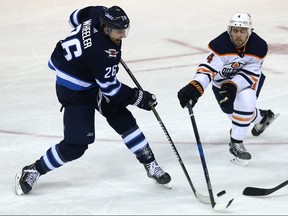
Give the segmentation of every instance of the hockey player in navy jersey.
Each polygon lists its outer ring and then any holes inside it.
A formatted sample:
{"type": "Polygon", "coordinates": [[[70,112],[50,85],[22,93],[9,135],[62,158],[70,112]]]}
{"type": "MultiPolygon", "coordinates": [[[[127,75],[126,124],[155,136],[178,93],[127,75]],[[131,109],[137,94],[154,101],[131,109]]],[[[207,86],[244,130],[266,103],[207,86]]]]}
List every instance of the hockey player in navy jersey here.
{"type": "Polygon", "coordinates": [[[232,122],[232,128],[230,131],[230,136],[229,151],[236,157],[232,160],[245,164],[251,159],[251,155],[244,146],[243,142],[251,123],[255,124],[251,132],[255,136],[260,135],[272,122],[278,115],[269,110],[263,110],[256,107],[256,101],[258,97],[265,78],[262,72],[262,64],[267,53],[268,49],[267,43],[253,31],[251,16],[247,13],[234,13],[229,21],[228,29],[209,43],[210,52],[204,62],[199,65],[192,81],[178,91],[178,98],[183,109],[189,102],[193,107],[206,88],[211,83],[214,94],[223,112],[226,113],[232,122]]]}
{"type": "Polygon", "coordinates": [[[136,88],[132,88],[122,83],[117,79],[118,65],[121,58],[121,51],[122,39],[127,36],[129,29],[129,19],[125,12],[119,7],[115,6],[108,8],[101,6],[92,6],[74,11],[70,17],[69,22],[73,30],[67,38],[58,42],[52,54],[48,64],[50,68],[56,72],[56,90],[58,99],[61,104],[64,114],[64,137],[62,141],[48,149],[45,154],[34,163],[23,168],[16,176],[16,193],[19,195],[29,193],[39,177],[56,168],[60,167],[66,163],[80,158],[88,148],[88,145],[94,142],[95,136],[94,119],[95,109],[105,117],[108,123],[122,138],[125,144],[131,152],[135,154],[139,162],[143,164],[148,176],[149,177],[156,180],[159,184],[166,184],[170,182],[171,178],[169,174],[162,170],[156,161],[148,142],[145,137],[132,114],[127,108],[128,105],[134,105],[142,109],[150,111],[152,106],[157,106],[156,97],[151,93],[136,88]]]}

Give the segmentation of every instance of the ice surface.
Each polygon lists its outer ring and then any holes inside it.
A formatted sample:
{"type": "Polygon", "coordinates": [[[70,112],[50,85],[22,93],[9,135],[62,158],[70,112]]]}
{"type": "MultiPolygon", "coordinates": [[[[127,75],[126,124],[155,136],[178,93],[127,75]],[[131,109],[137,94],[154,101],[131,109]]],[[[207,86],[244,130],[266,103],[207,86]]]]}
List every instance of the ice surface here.
{"type": "MultiPolygon", "coordinates": [[[[243,189],[248,186],[271,188],[287,180],[288,157],[287,126],[288,116],[287,107],[288,89],[287,85],[288,23],[288,2],[284,0],[241,1],[221,0],[156,0],[135,1],[129,0],[108,1],[100,0],[96,1],[56,0],[43,1],[31,0],[1,0],[0,43],[1,56],[0,61],[1,74],[0,85],[0,142],[1,146],[0,157],[0,214],[5,215],[23,214],[28,215],[199,215],[283,215],[288,213],[288,187],[284,188],[266,197],[247,197],[242,194],[243,189]],[[143,167],[127,149],[117,134],[108,126],[103,117],[96,113],[96,140],[83,157],[41,177],[29,195],[16,197],[14,190],[14,177],[22,168],[40,158],[50,146],[62,140],[62,114],[55,95],[55,73],[47,68],[47,62],[57,41],[65,37],[71,29],[67,22],[69,14],[75,9],[96,4],[109,6],[119,5],[126,11],[132,21],[128,38],[123,41],[122,56],[142,87],[156,94],[159,104],[156,108],[185,164],[194,185],[199,193],[208,195],[206,184],[191,124],[187,110],[181,108],[176,97],[177,91],[193,78],[196,66],[206,57],[208,42],[226,29],[228,18],[235,12],[249,12],[254,22],[255,31],[268,42],[270,49],[263,66],[263,70],[267,78],[258,102],[258,107],[280,113],[279,117],[264,134],[256,138],[249,133],[244,144],[253,156],[248,167],[240,167],[229,162],[230,158],[228,148],[230,121],[219,109],[209,87],[196,106],[194,111],[207,163],[216,203],[226,202],[232,198],[235,199],[231,206],[223,212],[216,212],[208,205],[203,204],[196,200],[174,152],[153,113],[131,107],[140,127],[147,137],[159,163],[172,177],[172,190],[160,187],[147,177],[143,167]],[[218,198],[215,194],[226,189],[226,194],[218,198]]],[[[135,85],[122,67],[118,77],[121,81],[130,85],[135,85]]]]}

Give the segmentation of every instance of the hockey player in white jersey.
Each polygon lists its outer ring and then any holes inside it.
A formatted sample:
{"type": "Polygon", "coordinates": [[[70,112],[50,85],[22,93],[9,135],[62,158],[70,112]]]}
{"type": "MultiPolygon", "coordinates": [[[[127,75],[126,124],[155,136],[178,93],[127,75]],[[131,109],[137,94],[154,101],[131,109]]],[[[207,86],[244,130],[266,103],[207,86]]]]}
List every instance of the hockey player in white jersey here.
{"type": "Polygon", "coordinates": [[[262,65],[268,50],[267,43],[253,31],[251,16],[247,13],[235,13],[230,18],[227,30],[210,42],[208,46],[210,50],[205,61],[200,64],[192,81],[178,92],[178,98],[183,109],[190,100],[193,108],[199,98],[210,83],[212,84],[212,88],[216,98],[223,112],[231,119],[232,125],[230,132],[230,136],[229,151],[236,157],[232,160],[247,165],[249,160],[251,159],[251,155],[244,146],[243,142],[251,123],[255,124],[251,131],[254,136],[260,135],[274,120],[280,114],[275,114],[270,110],[263,110],[256,107],[256,102],[265,79],[265,75],[262,72],[262,65]]]}

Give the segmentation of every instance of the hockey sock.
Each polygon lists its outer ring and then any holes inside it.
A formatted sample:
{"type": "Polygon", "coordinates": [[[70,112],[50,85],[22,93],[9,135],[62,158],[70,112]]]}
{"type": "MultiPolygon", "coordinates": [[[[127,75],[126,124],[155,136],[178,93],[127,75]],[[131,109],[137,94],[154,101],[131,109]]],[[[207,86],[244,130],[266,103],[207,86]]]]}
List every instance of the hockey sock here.
{"type": "Polygon", "coordinates": [[[125,144],[128,148],[131,151],[135,154],[138,160],[142,163],[148,163],[153,161],[154,160],[154,156],[152,151],[149,146],[148,142],[145,137],[141,130],[140,130],[138,126],[137,126],[127,131],[121,135],[123,140],[125,144]]]}

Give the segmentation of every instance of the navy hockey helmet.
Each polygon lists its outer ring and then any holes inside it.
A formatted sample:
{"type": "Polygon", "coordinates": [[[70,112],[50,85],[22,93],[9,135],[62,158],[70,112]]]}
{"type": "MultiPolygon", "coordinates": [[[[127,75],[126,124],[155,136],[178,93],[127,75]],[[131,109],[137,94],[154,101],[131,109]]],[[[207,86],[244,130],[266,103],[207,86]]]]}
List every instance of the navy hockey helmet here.
{"type": "Polygon", "coordinates": [[[124,11],[123,9],[118,6],[113,6],[111,7],[106,9],[100,16],[100,20],[101,26],[105,25],[106,26],[113,29],[127,29],[129,26],[130,21],[127,15],[124,11]]]}

